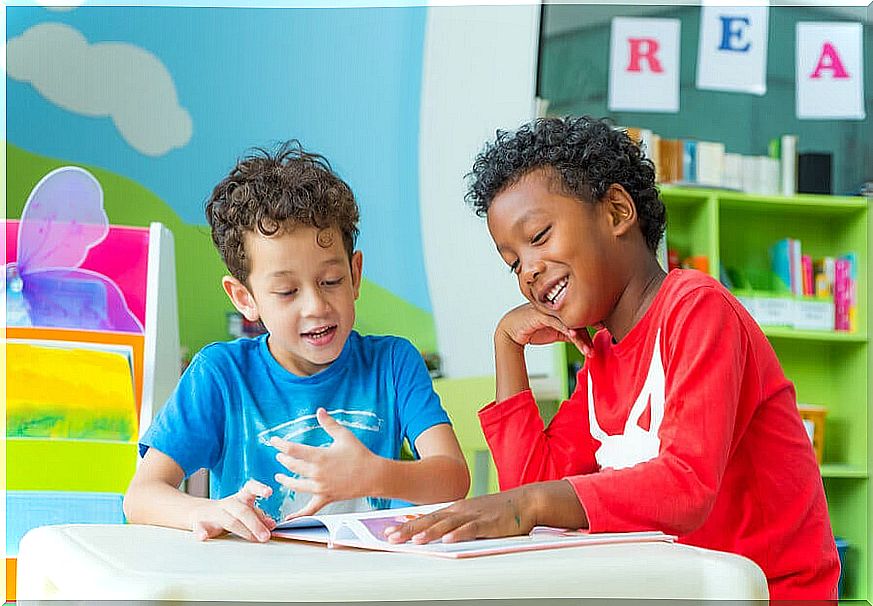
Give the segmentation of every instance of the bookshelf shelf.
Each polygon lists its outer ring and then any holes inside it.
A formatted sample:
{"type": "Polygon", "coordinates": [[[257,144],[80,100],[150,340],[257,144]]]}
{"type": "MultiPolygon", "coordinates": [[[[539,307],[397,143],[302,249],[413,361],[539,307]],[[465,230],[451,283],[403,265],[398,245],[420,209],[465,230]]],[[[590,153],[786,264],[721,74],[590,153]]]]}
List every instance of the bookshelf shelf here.
{"type": "MultiPolygon", "coordinates": [[[[804,253],[819,257],[855,252],[857,261],[857,332],[801,330],[775,326],[762,327],[772,345],[788,378],[794,383],[799,403],[825,405],[826,410],[822,476],[835,535],[849,541],[851,557],[846,561],[846,584],[841,600],[868,599],[873,585],[873,523],[869,522],[871,490],[868,470],[873,468],[873,447],[869,444],[873,429],[873,414],[870,410],[870,377],[873,371],[868,351],[868,243],[872,235],[867,198],[812,195],[783,196],[757,195],[727,190],[673,186],[659,187],[667,212],[667,243],[683,256],[707,255],[710,275],[718,279],[720,266],[738,267],[760,272],[770,272],[769,248],[777,241],[787,237],[800,239],[804,253]]],[[[568,361],[581,360],[581,354],[570,345],[564,349],[568,361]]]]}
{"type": "Polygon", "coordinates": [[[823,341],[839,343],[866,343],[868,338],[866,333],[854,333],[830,331],[799,330],[787,327],[778,327],[766,326],[761,328],[768,338],[783,339],[791,339],[815,341],[823,341]]]}
{"type": "Polygon", "coordinates": [[[738,267],[760,272],[769,270],[769,248],[776,241],[787,237],[800,239],[804,252],[815,257],[832,256],[853,252],[857,255],[857,332],[797,330],[785,327],[767,326],[762,329],[773,346],[787,377],[795,384],[798,402],[826,405],[824,460],[821,469],[834,533],[850,542],[854,557],[847,561],[844,599],[866,599],[873,585],[873,559],[869,556],[873,543],[873,531],[868,525],[870,489],[868,471],[873,463],[873,450],[869,443],[873,427],[873,416],[870,412],[868,386],[871,369],[868,351],[867,303],[868,247],[870,228],[867,198],[858,197],[807,195],[785,196],[757,195],[725,190],[673,187],[665,187],[661,190],[668,214],[668,241],[690,254],[710,254],[710,274],[718,278],[720,264],[725,267],[738,267]]]}
{"type": "Polygon", "coordinates": [[[869,477],[866,469],[852,465],[844,464],[824,464],[820,466],[822,478],[829,478],[865,479],[869,477]]]}

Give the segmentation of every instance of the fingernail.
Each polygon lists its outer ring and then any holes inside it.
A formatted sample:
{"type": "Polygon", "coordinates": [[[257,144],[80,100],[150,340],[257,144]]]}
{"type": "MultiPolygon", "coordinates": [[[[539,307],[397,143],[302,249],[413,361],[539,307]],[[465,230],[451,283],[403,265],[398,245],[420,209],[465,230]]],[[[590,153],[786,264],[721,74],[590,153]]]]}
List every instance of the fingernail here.
{"type": "Polygon", "coordinates": [[[397,528],[396,526],[389,526],[384,530],[383,534],[387,536],[388,535],[394,534],[396,532],[397,528]]]}
{"type": "Polygon", "coordinates": [[[400,539],[402,535],[398,532],[393,532],[392,534],[388,536],[388,540],[391,541],[396,541],[400,539]]]}
{"type": "Polygon", "coordinates": [[[422,532],[412,536],[411,540],[416,543],[419,543],[426,539],[426,533],[422,532]]]}

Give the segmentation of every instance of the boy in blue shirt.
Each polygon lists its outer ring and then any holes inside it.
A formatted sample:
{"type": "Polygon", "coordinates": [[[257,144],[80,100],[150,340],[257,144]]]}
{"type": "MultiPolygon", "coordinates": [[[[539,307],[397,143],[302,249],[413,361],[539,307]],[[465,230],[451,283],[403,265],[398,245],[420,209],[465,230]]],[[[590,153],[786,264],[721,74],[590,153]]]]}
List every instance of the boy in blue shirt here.
{"type": "Polygon", "coordinates": [[[469,471],[419,352],[406,340],[389,336],[360,336],[353,328],[362,272],[362,252],[354,250],[359,212],[350,188],[335,174],[322,156],[305,152],[296,141],[282,146],[274,156],[263,150],[243,159],[215,188],[205,208],[213,239],[231,275],[223,277],[222,285],[238,311],[250,321],[262,321],[267,335],[208,345],[195,356],[170,399],[139,443],[142,461],[125,495],[124,510],[129,521],[193,530],[200,540],[231,532],[249,540],[267,541],[277,520],[290,516],[357,511],[389,507],[391,498],[420,504],[462,499],[469,488],[469,471]],[[195,498],[178,490],[181,481],[203,467],[211,470],[210,499],[195,498]],[[404,437],[414,449],[415,461],[398,461],[404,437]]]}

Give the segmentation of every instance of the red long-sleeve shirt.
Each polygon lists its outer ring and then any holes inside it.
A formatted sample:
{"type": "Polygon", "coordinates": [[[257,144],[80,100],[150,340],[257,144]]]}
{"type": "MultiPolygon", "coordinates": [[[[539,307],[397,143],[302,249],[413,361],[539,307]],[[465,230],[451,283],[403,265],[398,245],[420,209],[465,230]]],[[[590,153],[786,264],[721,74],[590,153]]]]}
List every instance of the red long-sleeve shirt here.
{"type": "Polygon", "coordinates": [[[498,470],[501,490],[527,483],[565,478],[572,484],[587,515],[591,532],[658,530],[678,535],[682,543],[740,554],[754,560],[767,576],[771,599],[835,599],[839,564],[820,475],[810,441],[797,411],[795,393],[765,335],[737,300],[718,282],[700,272],[675,270],[668,275],[645,315],[619,344],[604,329],[594,336],[595,353],[578,373],[576,390],[545,429],[530,390],[480,410],[480,421],[498,470]],[[636,400],[643,399],[644,413],[627,421],[636,400]],[[603,438],[603,432],[609,436],[625,434],[638,437],[633,444],[623,438],[603,438]],[[594,402],[590,423],[589,378],[594,402]],[[618,442],[601,449],[610,439],[618,442]]]}

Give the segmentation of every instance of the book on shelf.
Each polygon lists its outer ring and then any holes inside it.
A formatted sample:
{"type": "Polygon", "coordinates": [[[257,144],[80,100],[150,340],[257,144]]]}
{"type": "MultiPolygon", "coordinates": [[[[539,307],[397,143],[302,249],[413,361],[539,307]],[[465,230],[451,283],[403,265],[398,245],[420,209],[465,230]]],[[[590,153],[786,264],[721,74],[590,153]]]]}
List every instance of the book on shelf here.
{"type": "Polygon", "coordinates": [[[798,172],[797,135],[783,135],[770,141],[766,155],[748,155],[728,152],[724,143],[686,138],[671,138],[661,137],[650,129],[637,127],[622,127],[634,141],[638,142],[646,155],[654,164],[657,183],[728,189],[763,195],[793,195],[797,192],[798,172]]]}
{"type": "Polygon", "coordinates": [[[812,256],[805,254],[801,255],[802,277],[802,296],[814,296],[814,282],[813,265],[812,256]]]}
{"type": "Polygon", "coordinates": [[[780,142],[780,153],[779,157],[780,167],[780,193],[785,196],[794,196],[797,192],[797,151],[798,137],[795,135],[782,135],[780,142]]]}
{"type": "Polygon", "coordinates": [[[857,268],[856,256],[853,252],[836,259],[834,263],[835,274],[833,287],[835,311],[835,329],[839,331],[855,332],[857,328],[857,268]]]}
{"type": "Polygon", "coordinates": [[[704,141],[699,141],[696,146],[697,154],[697,164],[696,183],[701,186],[706,187],[720,187],[723,185],[724,163],[725,148],[724,143],[704,141]]]}
{"type": "Polygon", "coordinates": [[[396,526],[445,507],[450,503],[444,503],[387,510],[383,510],[355,513],[306,516],[281,523],[273,531],[272,535],[279,538],[324,543],[329,547],[351,547],[372,550],[408,553],[456,559],[498,554],[602,544],[662,542],[673,542],[677,537],[654,531],[615,533],[594,533],[541,526],[536,527],[527,535],[489,539],[479,539],[454,543],[433,542],[426,544],[401,543],[397,544],[389,543],[384,534],[387,527],[396,526]]]}
{"type": "Polygon", "coordinates": [[[683,168],[683,177],[685,182],[692,183],[697,183],[697,141],[689,139],[682,140],[683,150],[683,160],[682,164],[683,168]]]}

